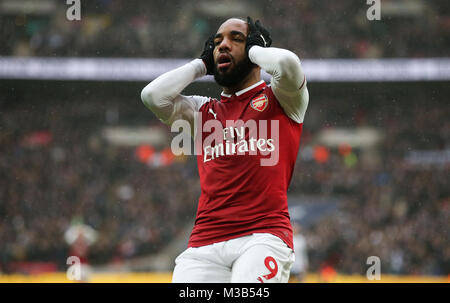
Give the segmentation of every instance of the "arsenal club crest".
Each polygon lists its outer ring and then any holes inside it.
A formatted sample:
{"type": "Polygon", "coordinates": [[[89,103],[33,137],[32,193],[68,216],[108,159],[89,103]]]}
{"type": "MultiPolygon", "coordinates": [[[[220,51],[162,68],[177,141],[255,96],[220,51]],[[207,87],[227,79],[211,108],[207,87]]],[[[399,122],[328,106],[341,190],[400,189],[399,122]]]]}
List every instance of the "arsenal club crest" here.
{"type": "Polygon", "coordinates": [[[250,105],[252,108],[260,112],[264,111],[267,107],[269,102],[267,96],[264,94],[262,94],[257,97],[251,100],[250,105]]]}

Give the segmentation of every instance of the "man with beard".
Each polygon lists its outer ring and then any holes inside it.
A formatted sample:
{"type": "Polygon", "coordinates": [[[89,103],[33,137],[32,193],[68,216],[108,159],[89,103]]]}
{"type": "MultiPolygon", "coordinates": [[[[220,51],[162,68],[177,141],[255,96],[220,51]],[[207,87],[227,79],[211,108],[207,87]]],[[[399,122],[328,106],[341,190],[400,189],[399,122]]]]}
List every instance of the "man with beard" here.
{"type": "Polygon", "coordinates": [[[292,233],[287,201],[287,192],[297,157],[304,116],[307,108],[309,97],[299,58],[293,53],[285,49],[270,47],[272,41],[269,32],[258,22],[248,17],[246,21],[235,18],[229,19],[222,24],[216,33],[207,40],[201,57],[160,76],[145,87],[141,94],[142,101],[164,123],[170,125],[180,119],[188,121],[195,129],[194,136],[201,144],[202,151],[197,157],[201,189],[195,225],[191,234],[187,249],[176,258],[172,282],[287,282],[294,259],[292,233]],[[180,94],[187,85],[206,74],[213,75],[216,82],[223,87],[220,100],[201,96],[185,96],[180,94]],[[207,143],[211,133],[206,125],[211,122],[221,130],[212,143],[207,143]],[[261,68],[272,76],[270,87],[261,78],[261,68]],[[270,158],[276,160],[263,163],[270,158]],[[239,121],[245,123],[243,128],[239,121]]]}

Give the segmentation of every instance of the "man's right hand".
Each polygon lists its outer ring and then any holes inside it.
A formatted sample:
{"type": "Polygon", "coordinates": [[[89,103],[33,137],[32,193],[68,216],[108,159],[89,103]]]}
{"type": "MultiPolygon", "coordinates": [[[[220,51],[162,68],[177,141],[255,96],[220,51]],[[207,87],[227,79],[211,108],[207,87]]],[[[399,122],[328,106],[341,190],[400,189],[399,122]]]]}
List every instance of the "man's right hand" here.
{"type": "Polygon", "coordinates": [[[214,67],[214,61],[213,52],[215,47],[214,44],[214,34],[209,37],[205,43],[204,49],[200,57],[203,61],[206,67],[207,71],[207,75],[213,75],[214,67]]]}

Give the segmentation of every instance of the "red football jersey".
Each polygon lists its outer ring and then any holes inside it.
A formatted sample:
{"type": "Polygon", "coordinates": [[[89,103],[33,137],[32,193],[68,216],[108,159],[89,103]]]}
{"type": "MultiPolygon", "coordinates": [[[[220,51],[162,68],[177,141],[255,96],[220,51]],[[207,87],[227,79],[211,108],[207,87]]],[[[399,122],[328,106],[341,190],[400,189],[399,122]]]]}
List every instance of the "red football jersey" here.
{"type": "Polygon", "coordinates": [[[287,116],[270,88],[263,82],[237,96],[226,97],[222,95],[221,100],[211,99],[200,107],[200,117],[198,126],[203,130],[201,136],[197,129],[198,136],[197,147],[202,149],[202,153],[197,155],[197,160],[201,189],[195,225],[189,240],[188,247],[198,247],[255,233],[271,233],[282,239],[289,247],[293,249],[292,230],[288,210],[287,193],[298,153],[303,123],[298,123],[287,116]],[[210,144],[208,138],[215,130],[205,131],[209,120],[216,120],[222,125],[221,138],[210,144]],[[238,124],[230,126],[230,122],[239,120],[256,126],[256,132],[244,129],[238,124]],[[267,161],[268,165],[262,165],[263,161],[267,161]]]}

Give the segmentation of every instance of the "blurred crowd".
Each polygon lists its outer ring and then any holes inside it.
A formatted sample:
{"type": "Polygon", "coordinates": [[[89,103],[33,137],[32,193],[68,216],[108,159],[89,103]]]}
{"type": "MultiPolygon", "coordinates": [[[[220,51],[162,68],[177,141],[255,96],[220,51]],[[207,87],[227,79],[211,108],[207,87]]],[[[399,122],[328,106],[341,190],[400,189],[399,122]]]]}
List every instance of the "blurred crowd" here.
{"type": "MultiPolygon", "coordinates": [[[[80,102],[59,101],[23,107],[24,104],[2,111],[0,138],[0,238],[1,243],[0,264],[4,265],[13,261],[56,262],[60,265],[64,265],[71,249],[64,240],[64,233],[74,223],[85,223],[99,233],[98,240],[90,248],[88,260],[94,264],[120,261],[129,257],[156,252],[169,242],[195,215],[195,205],[199,192],[199,185],[194,163],[181,164],[177,163],[165,168],[149,167],[138,161],[134,148],[113,146],[101,138],[100,132],[108,123],[105,114],[116,105],[111,101],[106,105],[96,101],[80,102]]],[[[138,99],[133,105],[133,122],[140,123],[136,117],[144,109],[138,99]]],[[[150,121],[155,122],[149,113],[141,123],[148,126],[150,121]]],[[[126,115],[126,105],[120,116],[126,115]]],[[[4,266],[3,270],[8,270],[9,266],[4,266]]]]}
{"type": "Polygon", "coordinates": [[[363,106],[332,100],[314,100],[314,106],[307,114],[305,122],[307,126],[303,138],[304,147],[299,157],[290,192],[313,193],[333,197],[340,197],[339,210],[331,216],[327,216],[308,229],[304,230],[309,248],[310,266],[317,270],[331,267],[340,272],[364,274],[369,267],[366,262],[371,255],[381,259],[381,273],[420,275],[448,275],[450,271],[449,223],[450,219],[450,189],[448,176],[450,172],[450,123],[448,119],[450,109],[446,103],[438,102],[425,89],[414,96],[408,96],[408,104],[394,100],[372,100],[363,106]],[[344,153],[337,148],[330,150],[328,161],[319,163],[306,152],[314,137],[322,129],[337,127],[364,127],[369,126],[382,130],[385,136],[380,145],[366,152],[362,148],[344,153]],[[448,151],[440,155],[444,161],[431,164],[408,161],[408,155],[413,151],[431,151],[448,151]]]}
{"type": "Polygon", "coordinates": [[[381,20],[370,21],[367,17],[368,6],[365,1],[356,0],[324,1],[305,0],[299,1],[288,0],[276,1],[209,1],[197,2],[152,0],[148,1],[95,0],[81,2],[81,21],[68,21],[66,17],[67,4],[59,3],[50,11],[43,13],[8,11],[3,9],[0,21],[0,56],[66,56],[95,57],[148,57],[189,58],[198,57],[202,50],[204,42],[226,18],[233,16],[246,18],[247,14],[260,19],[273,35],[273,46],[286,48],[295,52],[302,58],[377,58],[400,57],[446,57],[450,51],[450,5],[447,0],[421,1],[382,0],[381,5],[381,20]]]}
{"type": "MultiPolygon", "coordinates": [[[[70,248],[64,240],[64,234],[74,221],[82,222],[96,230],[99,239],[90,247],[88,259],[93,264],[109,263],[157,252],[183,231],[193,220],[200,191],[195,158],[191,157],[168,166],[150,167],[137,160],[135,147],[115,147],[101,138],[101,129],[107,125],[148,126],[162,125],[139,101],[110,97],[107,101],[87,96],[83,98],[67,96],[63,99],[5,102],[1,103],[0,133],[0,271],[9,272],[14,261],[54,261],[63,269],[70,248]],[[111,109],[116,111],[117,115],[111,115],[111,109]]],[[[410,94],[405,100],[381,100],[363,103],[317,97],[311,103],[306,117],[302,143],[289,194],[307,194],[336,197],[341,200],[337,213],[304,230],[310,262],[309,270],[317,271],[324,266],[331,266],[340,272],[364,274],[368,256],[380,256],[383,273],[446,275],[450,273],[450,254],[449,235],[450,209],[449,164],[437,166],[413,166],[404,161],[411,150],[449,150],[450,134],[449,109],[445,102],[424,94],[410,94]],[[317,135],[323,130],[338,127],[358,127],[369,126],[379,129],[386,136],[379,145],[369,151],[370,155],[364,160],[366,151],[355,148],[342,153],[330,147],[328,159],[318,161],[307,152],[316,145],[317,135]]]]}

